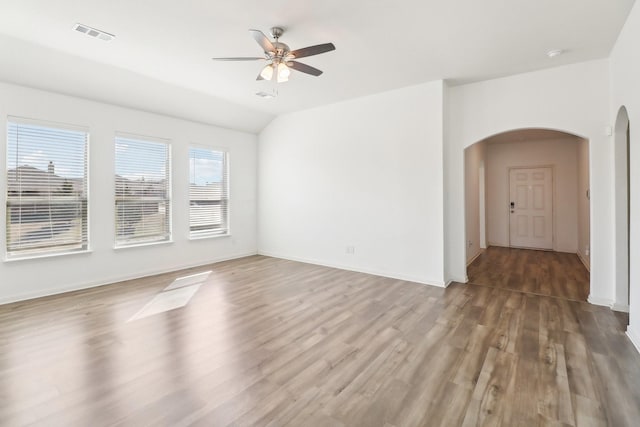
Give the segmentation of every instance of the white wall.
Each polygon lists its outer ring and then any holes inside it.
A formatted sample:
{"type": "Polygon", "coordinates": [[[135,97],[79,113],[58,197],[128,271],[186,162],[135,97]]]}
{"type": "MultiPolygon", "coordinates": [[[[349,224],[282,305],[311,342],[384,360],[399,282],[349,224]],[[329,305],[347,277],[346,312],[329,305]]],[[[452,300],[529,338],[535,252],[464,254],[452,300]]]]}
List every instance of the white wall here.
{"type": "Polygon", "coordinates": [[[438,285],[444,285],[443,168],[443,82],[432,82],[281,116],[274,120],[259,136],[259,253],[438,285]],[[354,247],[354,254],[345,253],[348,246],[354,247]]]}
{"type": "MultiPolygon", "coordinates": [[[[630,187],[631,194],[630,223],[630,323],[627,332],[634,342],[640,350],[640,265],[637,261],[640,257],[640,199],[634,195],[640,194],[640,142],[636,129],[640,128],[640,84],[637,79],[640,74],[640,49],[638,49],[638,40],[640,40],[640,4],[636,2],[619,36],[610,58],[612,94],[609,119],[613,126],[621,105],[626,107],[630,125],[630,187]]],[[[594,251],[592,262],[593,264],[597,256],[594,251]]],[[[614,252],[613,257],[622,255],[614,252]]],[[[618,250],[625,250],[621,244],[618,250]]],[[[609,144],[614,144],[612,139],[609,144]]]]}
{"type": "Polygon", "coordinates": [[[484,203],[481,202],[485,193],[481,187],[485,182],[481,174],[486,178],[485,170],[486,170],[486,142],[480,142],[469,147],[465,151],[465,204],[466,208],[465,213],[466,237],[466,259],[467,263],[471,262],[481,251],[485,244],[481,237],[482,226],[481,222],[484,216],[480,206],[484,207],[484,203]]]}
{"type": "MultiPolygon", "coordinates": [[[[256,136],[248,133],[237,132],[162,116],[8,84],[0,84],[0,159],[6,159],[6,115],[85,126],[90,128],[90,188],[89,201],[90,253],[43,258],[0,262],[0,303],[118,281],[125,279],[256,253],[256,136]],[[171,139],[172,152],[173,243],[114,250],[114,135],[116,131],[171,139]],[[188,241],[188,143],[226,148],[230,151],[231,219],[232,236],[188,241]]],[[[0,194],[6,194],[6,179],[0,179],[0,194]]],[[[0,176],[6,177],[6,162],[0,162],[0,176]]],[[[3,226],[0,250],[5,253],[5,231],[3,226]]],[[[5,218],[5,203],[0,206],[0,217],[5,218]]]]}
{"type": "Polygon", "coordinates": [[[487,210],[487,238],[489,246],[502,246],[506,247],[510,246],[509,227],[509,167],[528,167],[553,166],[553,200],[553,250],[561,252],[576,253],[578,249],[577,204],[578,175],[577,170],[578,144],[579,138],[569,139],[491,143],[487,144],[486,202],[487,210]]]}
{"type": "Polygon", "coordinates": [[[612,156],[609,139],[604,131],[608,123],[609,85],[608,60],[597,60],[450,88],[449,111],[450,123],[445,170],[447,174],[449,200],[445,212],[450,222],[449,229],[450,242],[447,254],[451,267],[450,278],[459,280],[466,276],[465,262],[464,149],[474,143],[496,134],[515,129],[528,128],[544,128],[564,131],[587,138],[590,142],[591,212],[591,246],[592,253],[590,301],[600,304],[609,304],[613,302],[613,251],[612,172],[612,156]]]}
{"type": "Polygon", "coordinates": [[[578,186],[577,197],[578,219],[577,227],[578,233],[578,255],[587,268],[590,269],[590,200],[588,196],[590,192],[589,171],[589,142],[583,139],[578,142],[578,186]]]}

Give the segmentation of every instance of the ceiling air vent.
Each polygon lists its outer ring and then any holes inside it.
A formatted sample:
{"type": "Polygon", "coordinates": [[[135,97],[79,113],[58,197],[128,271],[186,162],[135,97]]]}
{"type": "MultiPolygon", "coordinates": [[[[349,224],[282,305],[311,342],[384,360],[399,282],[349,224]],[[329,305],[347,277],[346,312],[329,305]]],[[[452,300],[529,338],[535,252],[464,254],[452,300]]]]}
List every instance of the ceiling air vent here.
{"type": "Polygon", "coordinates": [[[115,38],[115,35],[93,28],[83,24],[78,23],[74,25],[73,29],[88,36],[93,38],[97,38],[104,41],[110,41],[115,38]]]}

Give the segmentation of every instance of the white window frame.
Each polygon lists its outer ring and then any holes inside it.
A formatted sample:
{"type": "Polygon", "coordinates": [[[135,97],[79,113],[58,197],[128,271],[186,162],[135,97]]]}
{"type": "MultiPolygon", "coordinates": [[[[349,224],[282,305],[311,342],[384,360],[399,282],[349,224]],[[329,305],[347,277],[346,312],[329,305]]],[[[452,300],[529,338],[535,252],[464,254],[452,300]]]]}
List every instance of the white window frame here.
{"type": "Polygon", "coordinates": [[[192,143],[188,147],[188,170],[191,175],[191,149],[206,150],[223,154],[224,158],[224,165],[222,185],[221,190],[222,194],[227,197],[223,201],[226,206],[226,211],[222,215],[226,220],[226,226],[221,229],[205,229],[194,232],[191,228],[192,217],[191,216],[192,202],[197,199],[192,200],[191,195],[191,176],[189,176],[188,187],[187,187],[189,215],[188,214],[189,230],[189,239],[192,240],[229,236],[231,235],[231,218],[230,173],[230,154],[228,148],[218,147],[192,143]]]}
{"type": "Polygon", "coordinates": [[[144,135],[121,132],[116,132],[113,140],[114,158],[114,174],[112,178],[114,181],[114,191],[113,195],[114,199],[114,249],[121,249],[133,247],[148,246],[171,243],[173,234],[172,230],[173,214],[172,181],[172,145],[170,139],[155,137],[144,135]],[[166,226],[167,230],[166,235],[162,238],[136,239],[118,239],[118,199],[117,186],[115,182],[117,174],[117,150],[118,139],[122,139],[120,138],[141,142],[146,142],[166,145],[167,150],[166,167],[166,197],[162,200],[166,201],[165,210],[168,216],[166,226]]]}
{"type": "MultiPolygon", "coordinates": [[[[6,186],[4,194],[5,200],[5,219],[4,260],[9,261],[61,256],[91,252],[90,223],[90,128],[86,126],[13,116],[7,116],[5,132],[6,141],[5,145],[6,155],[5,162],[6,170],[4,178],[6,186]],[[9,129],[11,124],[27,126],[36,126],[65,131],[80,132],[85,134],[84,155],[84,171],[83,184],[84,198],[79,198],[84,215],[80,216],[81,224],[81,241],[66,245],[62,244],[49,250],[42,248],[35,247],[31,249],[27,248],[20,250],[10,251],[8,239],[10,231],[9,226],[9,215],[11,215],[9,191],[9,129]],[[64,247],[74,245],[77,247],[64,247]]],[[[16,168],[20,166],[16,164],[16,168]]]]}

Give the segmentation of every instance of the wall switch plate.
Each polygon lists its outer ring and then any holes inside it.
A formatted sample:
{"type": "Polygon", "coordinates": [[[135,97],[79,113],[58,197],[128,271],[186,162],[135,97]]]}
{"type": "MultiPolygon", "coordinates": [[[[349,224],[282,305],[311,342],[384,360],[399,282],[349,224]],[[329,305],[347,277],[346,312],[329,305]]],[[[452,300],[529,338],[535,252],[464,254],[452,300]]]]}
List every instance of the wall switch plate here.
{"type": "Polygon", "coordinates": [[[346,251],[345,249],[346,254],[354,254],[355,252],[355,247],[353,246],[346,246],[346,251]]]}

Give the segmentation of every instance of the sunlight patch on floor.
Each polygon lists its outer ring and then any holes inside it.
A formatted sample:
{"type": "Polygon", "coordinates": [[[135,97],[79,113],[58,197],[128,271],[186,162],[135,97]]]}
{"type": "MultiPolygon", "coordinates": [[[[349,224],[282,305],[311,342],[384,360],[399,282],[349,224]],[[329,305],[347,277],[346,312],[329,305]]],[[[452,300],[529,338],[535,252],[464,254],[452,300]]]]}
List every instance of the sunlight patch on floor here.
{"type": "Polygon", "coordinates": [[[200,284],[206,281],[212,271],[207,271],[200,273],[191,275],[177,278],[170,285],[163,290],[166,291],[179,288],[196,284],[200,284]]]}
{"type": "Polygon", "coordinates": [[[175,289],[161,292],[157,295],[133,316],[129,320],[129,322],[183,307],[187,305],[191,299],[199,289],[201,284],[196,284],[189,286],[185,286],[175,289]]]}

